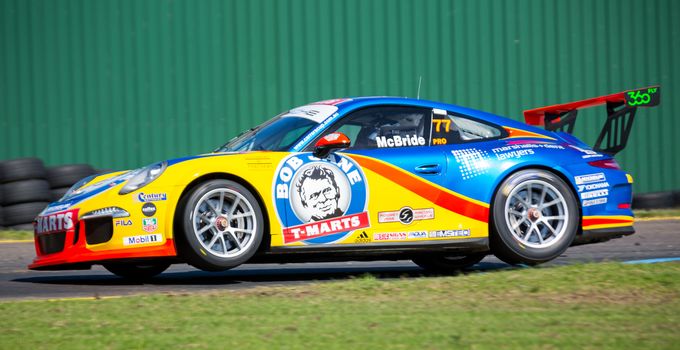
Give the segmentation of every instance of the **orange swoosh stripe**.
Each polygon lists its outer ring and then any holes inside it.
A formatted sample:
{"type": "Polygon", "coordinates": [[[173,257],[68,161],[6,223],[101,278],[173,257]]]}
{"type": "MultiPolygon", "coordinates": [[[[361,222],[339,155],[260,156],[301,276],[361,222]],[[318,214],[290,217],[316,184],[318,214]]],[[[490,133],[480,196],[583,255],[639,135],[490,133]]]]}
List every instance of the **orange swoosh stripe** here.
{"type": "Polygon", "coordinates": [[[474,202],[470,199],[463,198],[459,195],[438,188],[434,185],[407,172],[382,162],[361,156],[355,155],[351,155],[360,165],[384,177],[419,196],[441,207],[464,216],[483,222],[488,223],[489,217],[489,210],[488,206],[474,202]]]}
{"type": "Polygon", "coordinates": [[[554,138],[539,134],[519,129],[508,127],[504,127],[504,128],[509,134],[510,135],[506,138],[521,138],[525,137],[534,138],[541,138],[546,139],[555,140],[554,138]]]}

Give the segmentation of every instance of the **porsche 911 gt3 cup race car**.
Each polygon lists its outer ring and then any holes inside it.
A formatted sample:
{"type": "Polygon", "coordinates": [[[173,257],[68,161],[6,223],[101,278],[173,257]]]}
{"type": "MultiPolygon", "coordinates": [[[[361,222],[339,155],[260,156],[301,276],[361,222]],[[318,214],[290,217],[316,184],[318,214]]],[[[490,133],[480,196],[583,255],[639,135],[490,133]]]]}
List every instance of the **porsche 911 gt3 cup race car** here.
{"type": "Polygon", "coordinates": [[[556,258],[571,245],[602,241],[633,233],[632,176],[621,170],[612,156],[625,147],[637,108],[658,105],[660,91],[658,86],[525,111],[525,123],[449,104],[408,98],[374,97],[328,100],[295,108],[241,134],[212,153],[155,163],[140,169],[85,178],[71,188],[62,199],[49,205],[35,220],[35,245],[37,256],[29,268],[39,270],[83,269],[99,263],[115,274],[126,277],[150,277],[163,271],[172,263],[187,263],[209,272],[228,269],[246,262],[284,262],[410,259],[425,269],[444,271],[471,266],[490,253],[509,263],[537,264],[556,258]],[[579,109],[606,104],[608,117],[593,148],[571,135],[579,109]]]}

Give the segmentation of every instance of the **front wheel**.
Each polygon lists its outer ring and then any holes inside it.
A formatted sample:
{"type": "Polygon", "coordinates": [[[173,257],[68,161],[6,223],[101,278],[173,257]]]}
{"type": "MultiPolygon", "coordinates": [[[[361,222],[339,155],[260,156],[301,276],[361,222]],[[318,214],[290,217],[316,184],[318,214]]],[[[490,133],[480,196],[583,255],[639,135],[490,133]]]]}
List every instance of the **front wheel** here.
{"type": "Polygon", "coordinates": [[[264,223],[262,211],[255,197],[243,186],[236,182],[228,180],[211,180],[199,185],[184,199],[181,208],[180,225],[184,234],[179,246],[182,257],[193,266],[206,271],[219,271],[238,266],[252,257],[258,248],[263,237],[264,223]]]}
{"type": "Polygon", "coordinates": [[[165,271],[170,265],[169,263],[110,263],[103,265],[108,271],[120,277],[135,280],[143,280],[151,278],[165,271]]]}
{"type": "Polygon", "coordinates": [[[532,169],[520,171],[511,175],[500,185],[493,203],[493,225],[494,231],[491,237],[491,249],[498,258],[510,264],[526,264],[533,265],[549,261],[559,256],[571,245],[578,229],[580,214],[576,198],[568,185],[559,176],[544,170],[532,169]]]}

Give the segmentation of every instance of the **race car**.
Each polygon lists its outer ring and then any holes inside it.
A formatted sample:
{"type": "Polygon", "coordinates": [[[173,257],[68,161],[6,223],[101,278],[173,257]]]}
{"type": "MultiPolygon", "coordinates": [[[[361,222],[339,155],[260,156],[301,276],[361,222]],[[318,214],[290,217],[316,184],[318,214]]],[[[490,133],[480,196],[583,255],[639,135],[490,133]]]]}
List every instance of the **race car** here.
{"type": "Polygon", "coordinates": [[[246,263],[409,259],[425,269],[443,272],[469,267],[491,253],[509,264],[539,264],[556,258],[572,245],[602,241],[634,233],[631,206],[633,177],[620,169],[613,156],[625,147],[637,109],[659,104],[660,87],[651,87],[525,111],[525,123],[446,103],[399,97],[368,97],[327,100],[291,109],[227,142],[211,153],[163,161],[139,169],[85,178],[73,186],[58,202],[51,203],[34,221],[36,258],[28,268],[38,270],[86,269],[97,263],[119,276],[144,279],[159,274],[174,263],[187,263],[206,271],[221,271],[246,263]],[[579,109],[606,104],[607,119],[593,148],[571,135],[579,109]]]}

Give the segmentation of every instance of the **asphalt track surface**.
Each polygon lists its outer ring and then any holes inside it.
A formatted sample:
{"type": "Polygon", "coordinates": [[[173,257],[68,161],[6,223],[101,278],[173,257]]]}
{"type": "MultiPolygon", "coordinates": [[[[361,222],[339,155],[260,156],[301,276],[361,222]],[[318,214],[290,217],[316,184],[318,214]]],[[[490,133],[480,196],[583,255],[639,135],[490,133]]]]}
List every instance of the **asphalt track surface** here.
{"type": "MultiPolygon", "coordinates": [[[[244,265],[228,271],[216,273],[203,272],[186,265],[174,265],[164,273],[146,283],[135,283],[118,278],[97,265],[92,270],[76,271],[31,271],[26,268],[35,255],[33,243],[0,243],[0,300],[35,299],[89,298],[156,293],[187,293],[220,290],[234,290],[272,285],[290,285],[332,280],[342,280],[369,273],[381,278],[406,278],[427,275],[425,271],[409,261],[397,261],[285,264],[262,264],[244,265]]],[[[589,262],[612,261],[632,261],[652,259],[680,258],[680,219],[637,222],[635,235],[602,243],[571,247],[563,255],[542,267],[589,262]]],[[[468,273],[513,268],[490,256],[470,269],[468,273]]]]}

